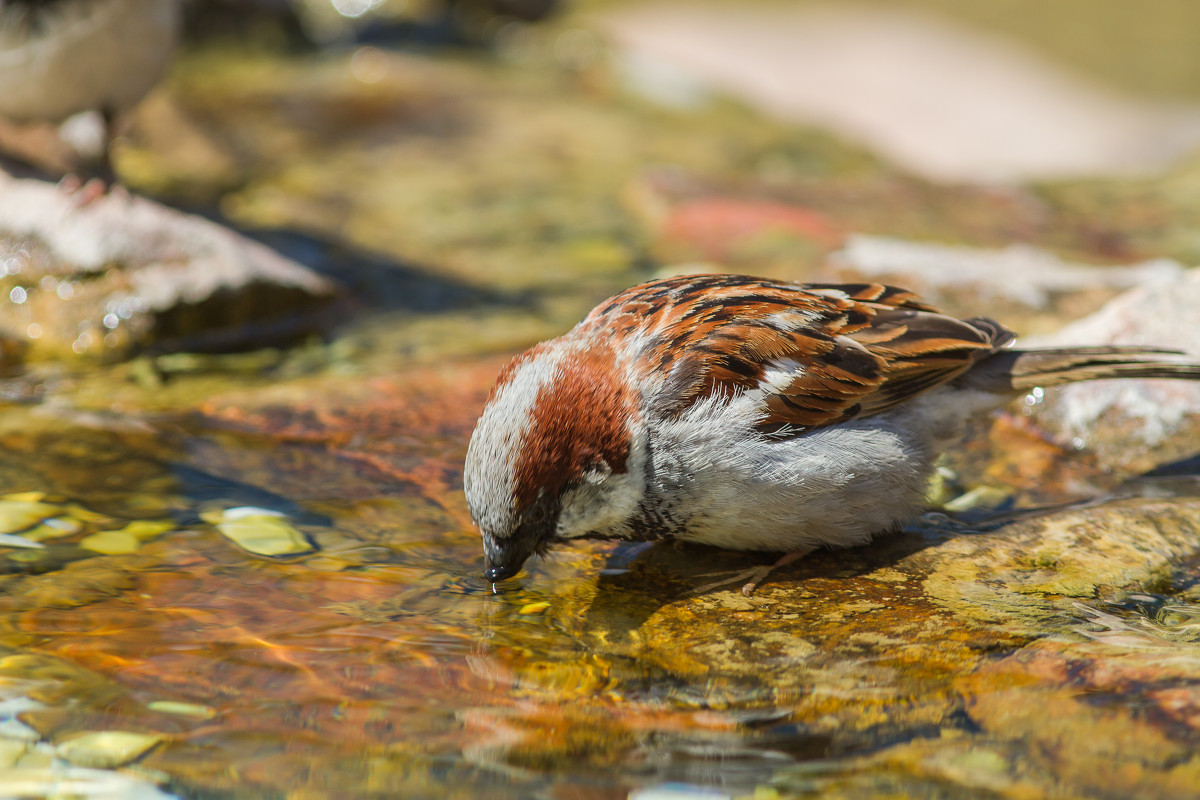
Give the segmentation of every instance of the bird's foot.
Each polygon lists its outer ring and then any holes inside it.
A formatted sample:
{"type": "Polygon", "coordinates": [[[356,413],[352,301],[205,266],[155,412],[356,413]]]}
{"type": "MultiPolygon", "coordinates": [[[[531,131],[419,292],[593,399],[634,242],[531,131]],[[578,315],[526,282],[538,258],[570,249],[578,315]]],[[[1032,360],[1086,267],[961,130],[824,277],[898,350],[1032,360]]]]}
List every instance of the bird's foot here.
{"type": "Polygon", "coordinates": [[[749,597],[768,575],[776,569],[791,563],[812,552],[814,548],[807,548],[785,554],[772,564],[758,566],[732,572],[724,572],[704,573],[698,577],[709,577],[722,576],[720,580],[698,587],[690,591],[691,596],[705,593],[713,589],[746,580],[741,590],[743,595],[749,597]]]}
{"type": "Polygon", "coordinates": [[[63,177],[58,184],[59,189],[72,198],[77,206],[81,208],[89,205],[103,197],[108,196],[119,198],[128,198],[128,193],[121,184],[98,177],[93,177],[84,182],[78,175],[71,173],[63,177]]]}
{"type": "Polygon", "coordinates": [[[704,594],[714,589],[739,582],[746,581],[742,587],[742,593],[746,596],[750,596],[755,588],[762,582],[773,569],[775,565],[761,565],[756,567],[730,572],[721,572],[703,573],[697,577],[712,577],[721,576],[719,580],[695,588],[688,592],[689,595],[699,595],[704,594]]]}

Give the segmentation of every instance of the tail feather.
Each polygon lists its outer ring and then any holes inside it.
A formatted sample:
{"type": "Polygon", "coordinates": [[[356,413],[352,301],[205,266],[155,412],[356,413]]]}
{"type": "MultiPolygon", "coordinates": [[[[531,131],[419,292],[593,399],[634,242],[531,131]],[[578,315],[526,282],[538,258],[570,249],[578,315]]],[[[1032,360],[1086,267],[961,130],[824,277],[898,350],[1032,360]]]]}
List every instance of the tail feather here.
{"type": "Polygon", "coordinates": [[[1025,392],[1037,387],[1045,387],[1087,380],[1118,378],[1159,378],[1200,380],[1200,364],[1182,351],[1134,345],[1003,350],[983,360],[960,379],[960,385],[996,392],[1025,392]]]}

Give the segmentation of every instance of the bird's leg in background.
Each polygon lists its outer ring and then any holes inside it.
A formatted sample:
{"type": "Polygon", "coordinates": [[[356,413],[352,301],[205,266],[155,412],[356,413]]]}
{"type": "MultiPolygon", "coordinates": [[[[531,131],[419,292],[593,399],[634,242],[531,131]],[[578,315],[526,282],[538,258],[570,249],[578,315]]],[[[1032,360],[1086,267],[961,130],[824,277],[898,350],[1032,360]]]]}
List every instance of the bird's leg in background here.
{"type": "Polygon", "coordinates": [[[742,587],[742,593],[747,597],[751,596],[753,592],[770,573],[811,553],[815,548],[809,547],[787,553],[771,564],[758,566],[729,573],[720,572],[714,573],[705,573],[699,577],[723,576],[721,580],[707,584],[692,590],[689,594],[702,594],[712,589],[741,581],[747,581],[742,587]]]}
{"type": "Polygon", "coordinates": [[[118,187],[117,177],[112,163],[111,152],[116,130],[117,114],[113,109],[105,108],[100,110],[101,126],[102,127],[100,146],[90,170],[91,175],[85,183],[79,174],[72,172],[64,176],[59,183],[60,188],[69,194],[73,195],[78,206],[85,206],[106,195],[118,187]]]}

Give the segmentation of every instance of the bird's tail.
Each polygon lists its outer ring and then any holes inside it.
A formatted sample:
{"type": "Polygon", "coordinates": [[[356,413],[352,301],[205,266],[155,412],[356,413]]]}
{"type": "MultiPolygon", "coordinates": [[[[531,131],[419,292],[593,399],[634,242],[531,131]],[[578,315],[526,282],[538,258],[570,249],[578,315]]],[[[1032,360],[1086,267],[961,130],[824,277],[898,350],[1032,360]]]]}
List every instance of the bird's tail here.
{"type": "Polygon", "coordinates": [[[985,359],[960,379],[960,385],[996,392],[1025,392],[1037,387],[1045,387],[1087,380],[1117,378],[1160,378],[1200,380],[1200,363],[1181,351],[1134,345],[1130,346],[1058,347],[1002,350],[985,359]]]}

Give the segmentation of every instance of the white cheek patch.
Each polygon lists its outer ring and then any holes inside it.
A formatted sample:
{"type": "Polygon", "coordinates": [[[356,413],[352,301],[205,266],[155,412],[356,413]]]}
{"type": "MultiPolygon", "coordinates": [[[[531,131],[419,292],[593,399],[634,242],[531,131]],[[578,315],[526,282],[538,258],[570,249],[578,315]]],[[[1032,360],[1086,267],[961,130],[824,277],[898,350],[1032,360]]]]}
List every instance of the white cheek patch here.
{"type": "Polygon", "coordinates": [[[645,466],[647,455],[644,434],[634,433],[625,472],[615,473],[584,483],[563,495],[556,533],[563,538],[577,538],[591,533],[602,534],[618,537],[620,532],[635,515],[643,499],[645,491],[645,466]]]}
{"type": "Polygon", "coordinates": [[[629,474],[611,475],[601,483],[586,483],[564,494],[556,532],[561,538],[576,538],[591,533],[604,533],[621,527],[636,511],[642,495],[641,486],[633,481],[629,474]]]}

